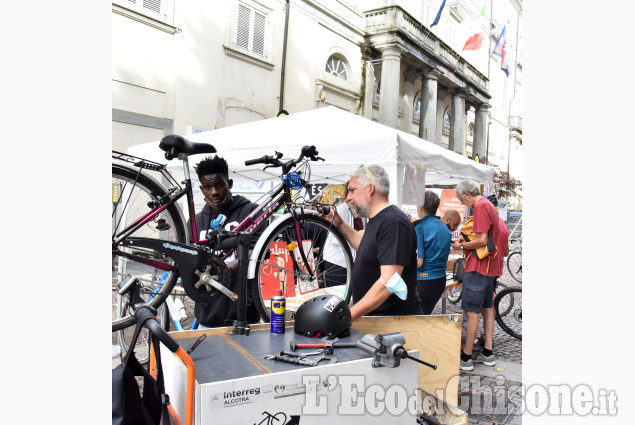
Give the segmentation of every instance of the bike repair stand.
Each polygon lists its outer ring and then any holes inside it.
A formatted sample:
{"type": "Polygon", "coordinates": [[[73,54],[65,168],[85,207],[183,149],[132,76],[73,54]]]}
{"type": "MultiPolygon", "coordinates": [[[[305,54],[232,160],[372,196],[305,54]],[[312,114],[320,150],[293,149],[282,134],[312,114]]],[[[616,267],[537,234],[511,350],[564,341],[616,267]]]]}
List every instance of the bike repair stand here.
{"type": "Polygon", "coordinates": [[[236,238],[237,240],[237,253],[239,265],[238,269],[239,295],[237,309],[237,319],[234,324],[233,334],[238,335],[249,335],[250,328],[247,322],[247,299],[248,295],[247,276],[247,271],[249,256],[249,248],[251,241],[251,235],[246,233],[241,232],[236,238]]]}

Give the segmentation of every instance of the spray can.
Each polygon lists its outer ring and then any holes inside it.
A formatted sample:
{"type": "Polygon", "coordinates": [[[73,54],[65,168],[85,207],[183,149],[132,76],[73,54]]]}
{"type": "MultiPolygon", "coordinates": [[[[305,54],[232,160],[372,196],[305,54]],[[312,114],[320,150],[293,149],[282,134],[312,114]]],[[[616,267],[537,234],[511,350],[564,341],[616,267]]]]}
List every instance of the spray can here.
{"type": "Polygon", "coordinates": [[[285,322],[286,300],[283,294],[281,289],[274,290],[274,295],[271,299],[271,322],[270,320],[271,332],[273,334],[285,334],[285,322]]]}

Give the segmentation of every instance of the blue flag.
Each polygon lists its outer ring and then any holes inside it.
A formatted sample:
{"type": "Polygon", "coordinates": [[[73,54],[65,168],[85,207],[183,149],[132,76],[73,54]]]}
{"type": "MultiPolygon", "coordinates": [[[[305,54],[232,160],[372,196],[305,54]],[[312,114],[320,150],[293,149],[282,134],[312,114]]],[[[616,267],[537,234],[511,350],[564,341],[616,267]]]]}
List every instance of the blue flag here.
{"type": "Polygon", "coordinates": [[[436,16],[434,21],[433,22],[430,26],[431,27],[438,24],[439,21],[444,7],[446,2],[446,0],[443,0],[443,1],[436,16]]]}

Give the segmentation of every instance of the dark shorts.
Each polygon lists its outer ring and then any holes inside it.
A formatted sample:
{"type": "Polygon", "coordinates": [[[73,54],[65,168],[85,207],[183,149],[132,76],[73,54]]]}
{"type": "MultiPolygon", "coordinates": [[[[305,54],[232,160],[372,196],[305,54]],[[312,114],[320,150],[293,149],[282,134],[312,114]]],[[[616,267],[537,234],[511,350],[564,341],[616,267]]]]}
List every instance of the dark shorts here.
{"type": "Polygon", "coordinates": [[[475,312],[480,314],[483,308],[493,308],[493,299],[494,283],[495,277],[484,276],[476,272],[465,272],[462,293],[462,301],[461,306],[462,310],[475,312]]]}

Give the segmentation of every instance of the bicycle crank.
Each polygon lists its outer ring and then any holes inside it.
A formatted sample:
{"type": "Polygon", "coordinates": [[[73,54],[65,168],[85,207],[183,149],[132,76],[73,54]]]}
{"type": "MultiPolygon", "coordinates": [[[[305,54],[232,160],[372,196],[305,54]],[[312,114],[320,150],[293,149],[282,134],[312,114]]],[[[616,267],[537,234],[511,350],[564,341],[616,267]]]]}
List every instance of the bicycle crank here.
{"type": "Polygon", "coordinates": [[[229,290],[226,285],[229,281],[229,271],[225,263],[219,257],[212,257],[207,261],[197,264],[194,270],[193,287],[199,295],[213,295],[218,291],[234,301],[238,301],[238,295],[229,290]]]}

